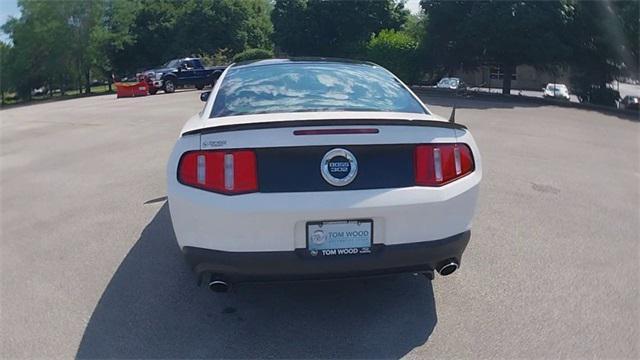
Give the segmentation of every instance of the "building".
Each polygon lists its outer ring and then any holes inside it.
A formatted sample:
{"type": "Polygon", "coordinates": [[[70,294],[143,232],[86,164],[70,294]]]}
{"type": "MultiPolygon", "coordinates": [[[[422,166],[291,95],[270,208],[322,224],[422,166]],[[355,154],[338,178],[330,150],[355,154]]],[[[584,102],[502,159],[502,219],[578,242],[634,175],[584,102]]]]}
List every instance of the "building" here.
{"type": "MultiPolygon", "coordinates": [[[[538,70],[531,66],[527,65],[516,66],[516,70],[512,76],[511,88],[514,90],[540,90],[549,83],[561,83],[570,87],[569,74],[568,70],[560,70],[556,75],[549,72],[538,70]]],[[[472,71],[462,72],[460,76],[466,84],[472,87],[481,87],[502,88],[504,74],[500,66],[484,65],[472,71]]]]}

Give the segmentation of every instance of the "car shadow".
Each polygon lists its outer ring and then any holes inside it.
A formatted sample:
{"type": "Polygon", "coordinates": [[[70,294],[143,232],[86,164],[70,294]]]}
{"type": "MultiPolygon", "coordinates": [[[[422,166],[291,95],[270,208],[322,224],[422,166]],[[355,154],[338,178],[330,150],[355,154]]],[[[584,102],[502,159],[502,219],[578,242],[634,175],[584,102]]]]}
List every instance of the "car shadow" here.
{"type": "Polygon", "coordinates": [[[197,287],[195,277],[184,261],[175,239],[166,202],[145,229],[113,276],[92,314],[77,352],[80,358],[399,358],[427,341],[437,322],[436,309],[432,285],[425,277],[408,274],[382,278],[317,282],[249,285],[240,285],[229,294],[215,294],[206,289],[197,287]]]}

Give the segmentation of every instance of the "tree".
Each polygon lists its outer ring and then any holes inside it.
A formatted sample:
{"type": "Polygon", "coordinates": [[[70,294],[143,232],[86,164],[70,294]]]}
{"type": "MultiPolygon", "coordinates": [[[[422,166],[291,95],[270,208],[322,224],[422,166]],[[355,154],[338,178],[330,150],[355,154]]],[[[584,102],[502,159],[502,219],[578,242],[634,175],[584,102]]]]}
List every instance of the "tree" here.
{"type": "Polygon", "coordinates": [[[186,2],[182,5],[177,17],[175,29],[177,44],[185,55],[192,53],[206,52],[211,53],[220,48],[228,48],[236,52],[242,51],[246,45],[248,36],[246,26],[249,16],[244,2],[233,0],[220,0],[198,1],[191,0],[186,2]]]}
{"type": "Polygon", "coordinates": [[[367,58],[372,61],[385,67],[396,75],[402,80],[407,83],[412,83],[416,80],[418,73],[416,54],[418,44],[416,40],[408,34],[404,32],[397,32],[393,30],[387,30],[385,29],[375,36],[371,38],[367,46],[367,58]]]}
{"type": "Polygon", "coordinates": [[[413,38],[414,41],[419,42],[423,40],[426,35],[426,28],[427,20],[425,16],[421,14],[418,15],[410,14],[407,17],[405,22],[402,26],[402,31],[413,38]]]}
{"type": "Polygon", "coordinates": [[[625,64],[625,69],[626,75],[640,79],[640,43],[639,39],[640,31],[640,1],[621,1],[610,4],[615,7],[615,13],[619,23],[622,27],[621,31],[624,35],[625,40],[622,46],[623,59],[625,64]]]}
{"type": "Polygon", "coordinates": [[[616,105],[615,101],[620,97],[617,91],[609,88],[609,84],[626,70],[626,66],[637,66],[637,48],[638,36],[636,32],[635,41],[626,42],[630,40],[625,35],[625,27],[632,28],[634,23],[637,30],[638,12],[626,20],[622,13],[628,9],[626,3],[616,4],[600,2],[576,2],[572,4],[571,21],[569,35],[573,39],[572,46],[572,54],[570,58],[571,70],[571,78],[575,93],[582,101],[612,106],[616,105]]]}
{"type": "Polygon", "coordinates": [[[3,83],[11,82],[22,99],[29,100],[32,89],[44,86],[49,89],[59,87],[62,93],[70,86],[78,88],[80,92],[90,92],[92,80],[98,78],[110,78],[112,73],[131,75],[136,72],[162,63],[171,58],[199,54],[212,55],[225,48],[227,58],[248,48],[258,48],[271,49],[271,38],[272,28],[270,20],[271,3],[267,0],[186,0],[178,2],[171,0],[74,0],[57,1],[17,0],[22,16],[8,20],[1,29],[11,37],[12,47],[3,61],[3,83]]]}
{"type": "Polygon", "coordinates": [[[9,35],[13,43],[13,47],[7,60],[7,70],[15,86],[18,96],[23,99],[30,99],[32,89],[44,86],[49,87],[59,79],[66,69],[71,51],[67,51],[67,46],[70,42],[69,34],[64,15],[64,9],[61,2],[42,2],[22,0],[18,3],[23,15],[19,18],[11,18],[3,26],[3,31],[9,35]]]}
{"type": "Polygon", "coordinates": [[[382,29],[390,29],[399,30],[404,23],[408,14],[402,2],[396,2],[392,0],[367,1],[276,0],[273,12],[271,16],[274,28],[274,41],[279,49],[290,55],[297,56],[307,55],[318,56],[329,56],[360,57],[364,54],[368,40],[382,29]]]}
{"type": "Polygon", "coordinates": [[[307,31],[305,25],[307,21],[307,0],[276,0],[271,16],[274,29],[273,36],[273,40],[276,46],[282,50],[292,55],[297,55],[307,52],[309,48],[307,31]]]}
{"type": "Polygon", "coordinates": [[[272,43],[271,39],[273,31],[273,27],[270,16],[273,7],[271,1],[261,0],[248,0],[242,2],[248,10],[249,15],[245,25],[247,29],[247,40],[246,47],[251,48],[272,49],[272,43]]]}
{"type": "Polygon", "coordinates": [[[178,37],[175,30],[178,16],[178,3],[170,0],[138,0],[129,4],[132,17],[128,25],[132,40],[122,44],[121,48],[115,49],[111,55],[111,60],[115,72],[121,75],[130,75],[147,67],[161,64],[173,55],[183,44],[177,41],[184,39],[178,37]]]}
{"type": "Polygon", "coordinates": [[[93,40],[104,56],[100,58],[96,59],[96,67],[103,76],[107,78],[109,85],[109,91],[111,91],[112,80],[112,76],[117,72],[116,69],[126,68],[127,60],[122,54],[123,50],[134,43],[136,37],[132,34],[131,30],[138,8],[138,3],[128,0],[108,0],[105,4],[105,11],[102,26],[94,32],[93,40]]]}
{"type": "Polygon", "coordinates": [[[12,80],[14,80],[10,78],[10,72],[6,70],[8,70],[9,62],[9,58],[12,47],[4,42],[0,41],[0,104],[4,106],[5,100],[5,92],[12,90],[13,86],[12,80]]]}
{"type": "Polygon", "coordinates": [[[189,0],[178,2],[171,0],[138,0],[131,11],[134,15],[129,32],[135,35],[133,41],[123,44],[122,48],[114,53],[112,62],[118,72],[130,73],[160,64],[172,58],[202,54],[214,54],[221,49],[226,49],[232,53],[238,53],[249,47],[271,48],[270,40],[272,29],[269,18],[271,6],[268,0],[189,0]]]}
{"type": "Polygon", "coordinates": [[[439,66],[447,69],[472,68],[484,63],[491,63],[500,65],[504,74],[503,93],[509,95],[511,88],[511,79],[517,65],[526,64],[541,68],[553,67],[561,64],[566,60],[569,49],[563,36],[567,21],[567,5],[560,1],[533,1],[529,2],[519,1],[456,2],[423,0],[421,4],[428,18],[426,31],[429,36],[426,44],[427,54],[435,56],[433,67],[439,66]]]}
{"type": "Polygon", "coordinates": [[[96,0],[89,1],[77,0],[68,0],[63,2],[66,7],[67,22],[71,28],[72,38],[72,42],[66,46],[72,48],[75,55],[75,59],[80,75],[79,83],[84,82],[85,93],[91,93],[91,72],[96,66],[102,62],[104,55],[102,43],[105,38],[103,21],[106,8],[104,1],[96,0]]]}
{"type": "Polygon", "coordinates": [[[21,11],[21,18],[12,18],[3,25],[3,31],[9,35],[13,43],[13,48],[7,64],[19,96],[23,99],[30,99],[32,89],[44,86],[48,89],[59,87],[63,93],[69,84],[75,81],[79,89],[84,82],[86,92],[90,91],[90,75],[92,67],[103,55],[95,40],[96,31],[99,27],[103,12],[104,1],[52,1],[48,2],[29,0],[21,0],[17,3],[21,11]]]}

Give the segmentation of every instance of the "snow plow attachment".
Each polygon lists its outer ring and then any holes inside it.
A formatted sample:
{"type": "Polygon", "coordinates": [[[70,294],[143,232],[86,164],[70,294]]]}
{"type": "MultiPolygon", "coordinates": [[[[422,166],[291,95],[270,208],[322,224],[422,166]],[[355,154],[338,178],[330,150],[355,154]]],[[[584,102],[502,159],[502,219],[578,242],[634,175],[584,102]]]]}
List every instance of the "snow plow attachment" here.
{"type": "Polygon", "coordinates": [[[122,82],[115,83],[116,88],[117,98],[130,97],[147,96],[149,93],[148,84],[143,80],[136,83],[120,83],[122,82]]]}

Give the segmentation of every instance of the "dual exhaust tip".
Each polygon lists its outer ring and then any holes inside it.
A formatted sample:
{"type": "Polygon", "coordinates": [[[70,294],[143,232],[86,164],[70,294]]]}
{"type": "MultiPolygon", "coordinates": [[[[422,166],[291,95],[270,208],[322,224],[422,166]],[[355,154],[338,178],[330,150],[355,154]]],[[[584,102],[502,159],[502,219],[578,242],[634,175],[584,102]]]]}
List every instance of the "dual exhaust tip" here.
{"type": "Polygon", "coordinates": [[[200,275],[199,285],[201,286],[205,284],[212,292],[220,293],[224,293],[228,292],[231,287],[230,284],[221,278],[213,274],[207,272],[200,275]]]}
{"type": "Polygon", "coordinates": [[[218,293],[225,293],[229,291],[230,287],[230,285],[226,282],[222,280],[213,280],[208,283],[208,288],[212,291],[218,293]]]}
{"type": "Polygon", "coordinates": [[[454,273],[459,267],[459,262],[454,259],[450,259],[450,260],[445,261],[443,265],[442,265],[437,269],[438,273],[442,276],[447,276],[454,273]]]}
{"type": "MultiPolygon", "coordinates": [[[[208,288],[213,292],[220,293],[224,293],[228,292],[231,286],[225,280],[218,279],[211,277],[207,284],[208,288]]],[[[436,270],[442,276],[447,276],[454,273],[459,267],[459,264],[456,260],[452,259],[447,261],[436,270]]],[[[433,278],[433,273],[429,272],[427,276],[431,281],[433,278]]]]}
{"type": "MultiPolygon", "coordinates": [[[[454,259],[448,259],[436,268],[436,271],[442,276],[447,276],[453,274],[459,267],[459,262],[454,259]]],[[[423,273],[429,281],[434,280],[434,270],[430,270],[423,273]]]]}

